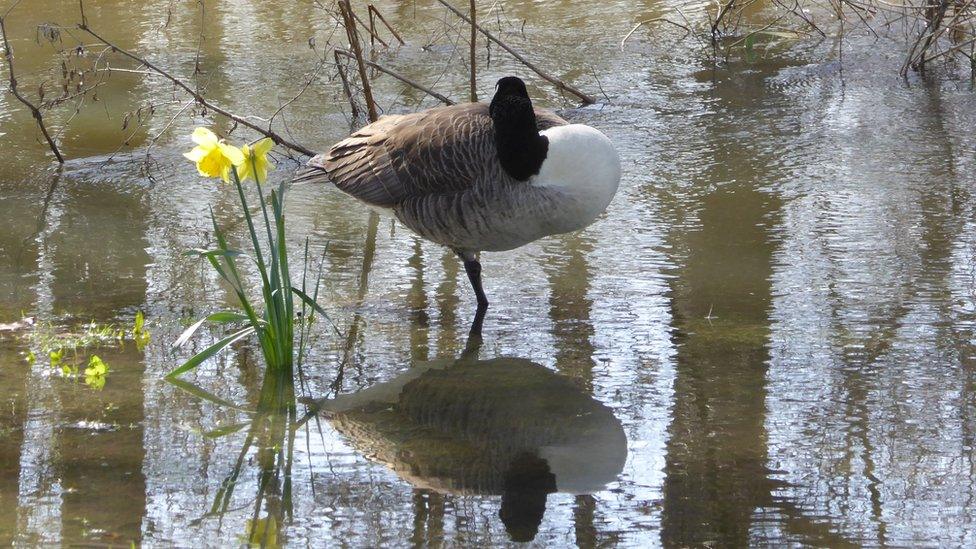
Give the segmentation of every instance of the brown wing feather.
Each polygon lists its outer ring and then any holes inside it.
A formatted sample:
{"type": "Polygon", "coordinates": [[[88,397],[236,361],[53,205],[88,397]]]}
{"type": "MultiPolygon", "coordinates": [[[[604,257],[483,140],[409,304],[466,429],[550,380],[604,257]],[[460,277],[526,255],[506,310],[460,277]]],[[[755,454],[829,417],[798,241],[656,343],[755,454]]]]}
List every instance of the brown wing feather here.
{"type": "MultiPolygon", "coordinates": [[[[408,199],[433,194],[446,194],[469,189],[486,177],[499,174],[501,169],[494,146],[492,123],[488,113],[488,105],[481,103],[467,103],[405,115],[387,116],[361,129],[332,147],[329,152],[312,158],[308,164],[309,170],[297,177],[303,180],[319,179],[323,169],[339,189],[369,204],[384,207],[391,207],[408,199]]],[[[548,111],[536,109],[540,129],[566,124],[565,120],[548,111]]]]}

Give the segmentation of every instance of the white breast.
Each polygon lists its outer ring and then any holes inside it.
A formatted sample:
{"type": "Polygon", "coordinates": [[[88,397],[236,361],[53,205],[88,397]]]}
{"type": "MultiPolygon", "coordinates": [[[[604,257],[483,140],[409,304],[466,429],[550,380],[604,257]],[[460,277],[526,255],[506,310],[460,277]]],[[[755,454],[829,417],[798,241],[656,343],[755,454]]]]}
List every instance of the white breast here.
{"type": "Polygon", "coordinates": [[[610,139],[600,131],[582,124],[572,124],[550,128],[542,132],[549,140],[548,154],[538,174],[530,179],[529,183],[553,196],[552,206],[547,214],[551,234],[575,231],[588,226],[608,207],[618,187],[621,174],[619,157],[610,139]]]}

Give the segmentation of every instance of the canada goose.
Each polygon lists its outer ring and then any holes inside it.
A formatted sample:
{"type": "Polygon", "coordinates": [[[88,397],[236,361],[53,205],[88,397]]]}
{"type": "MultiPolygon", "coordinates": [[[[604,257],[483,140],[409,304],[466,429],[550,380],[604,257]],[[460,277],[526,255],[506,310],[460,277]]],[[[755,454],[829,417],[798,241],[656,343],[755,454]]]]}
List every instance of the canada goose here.
{"type": "Polygon", "coordinates": [[[422,237],[450,248],[461,258],[477,298],[478,312],[473,330],[477,329],[489,304],[482,287],[479,254],[483,251],[506,251],[547,236],[586,228],[607,208],[618,187],[620,176],[619,158],[611,141],[602,132],[582,124],[571,124],[551,112],[533,107],[523,81],[515,76],[499,79],[491,104],[471,103],[435,108],[413,114],[385,116],[334,145],[328,152],[313,157],[295,181],[331,180],[341,190],[370,205],[391,210],[402,223],[422,237]]]}

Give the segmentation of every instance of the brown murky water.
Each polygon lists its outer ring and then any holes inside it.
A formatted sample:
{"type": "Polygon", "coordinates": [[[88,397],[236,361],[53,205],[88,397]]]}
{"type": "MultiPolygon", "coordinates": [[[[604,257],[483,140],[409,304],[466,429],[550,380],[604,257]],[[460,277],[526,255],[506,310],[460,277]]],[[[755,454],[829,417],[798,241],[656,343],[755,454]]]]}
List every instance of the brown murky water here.
{"type": "MultiPolygon", "coordinates": [[[[0,322],[31,314],[70,330],[83,321],[130,323],[137,310],[145,311],[153,337],[147,348],[97,349],[111,370],[101,391],[56,374],[44,356],[29,366],[22,337],[0,333],[0,544],[234,545],[247,542],[249,532],[292,545],[498,545],[530,539],[541,545],[691,546],[800,543],[818,545],[975,545],[976,487],[976,102],[968,83],[950,78],[899,80],[900,45],[858,37],[779,47],[716,64],[673,31],[637,32],[622,51],[618,42],[636,21],[663,14],[667,1],[593,2],[506,2],[499,18],[508,38],[547,68],[593,91],[602,86],[610,103],[580,110],[535,79],[530,93],[540,102],[606,132],[618,145],[625,169],[621,189],[604,218],[583,232],[484,257],[486,291],[493,300],[480,348],[464,347],[474,299],[454,257],[325,187],[295,187],[289,196],[290,234],[296,252],[306,237],[325,258],[324,302],[345,336],[318,335],[298,389],[297,429],[288,430],[289,390],[262,376],[255,351],[245,345],[208,363],[186,380],[238,407],[209,402],[161,380],[180,360],[168,347],[188,321],[230,300],[200,263],[181,252],[207,243],[209,205],[229,224],[237,211],[231,189],[198,178],[180,156],[192,127],[205,121],[180,118],[153,148],[150,178],[144,170],[145,147],[184,103],[158,78],[117,72],[60,137],[71,162],[57,171],[24,110],[0,94],[0,322]],[[121,131],[121,113],[141,106],[148,95],[170,99],[143,127],[121,131]],[[310,408],[307,400],[332,396],[337,364],[345,360],[338,399],[310,408]],[[110,156],[125,137],[136,150],[110,156]]],[[[267,116],[298,90],[318,59],[307,39],[324,45],[334,26],[308,2],[205,2],[200,84],[235,111],[267,116]]],[[[197,7],[175,3],[166,26],[168,2],[90,2],[93,27],[184,75],[192,74],[201,15],[197,7]]],[[[464,40],[442,26],[445,10],[419,2],[383,2],[380,7],[410,40],[396,52],[377,52],[378,60],[457,99],[465,95],[466,71],[446,65],[464,40]]],[[[347,110],[327,69],[282,119],[298,141],[322,149],[349,131],[347,110]]],[[[35,23],[76,21],[74,1],[27,2],[10,17],[22,80],[35,83],[51,60],[51,47],[34,43],[35,23]]],[[[380,105],[390,111],[412,110],[435,104],[384,76],[375,78],[380,105]]],[[[502,74],[529,75],[495,47],[480,86],[485,97],[502,74]]],[[[287,177],[293,165],[284,163],[274,177],[287,177]]],[[[199,351],[215,334],[196,338],[199,351]]]]}

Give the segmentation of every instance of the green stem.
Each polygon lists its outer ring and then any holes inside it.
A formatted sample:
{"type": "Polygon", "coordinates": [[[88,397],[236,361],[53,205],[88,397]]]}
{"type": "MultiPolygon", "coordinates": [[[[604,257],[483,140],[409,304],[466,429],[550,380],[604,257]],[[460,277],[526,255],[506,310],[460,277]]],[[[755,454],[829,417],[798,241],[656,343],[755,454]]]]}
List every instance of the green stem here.
{"type": "MultiPolygon", "coordinates": [[[[257,262],[262,279],[262,292],[266,306],[265,316],[270,326],[270,331],[267,335],[267,339],[271,344],[271,349],[265,349],[266,356],[270,350],[275,360],[269,361],[274,368],[282,363],[284,358],[281,337],[282,319],[273,305],[272,285],[268,277],[267,268],[249,209],[246,197],[236,167],[231,166],[232,174],[242,206],[246,222],[255,252],[257,262]]],[[[272,242],[272,255],[274,258],[274,251],[272,242]]],[[[276,273],[272,273],[272,278],[275,278],[276,273]]],[[[263,327],[256,326],[261,331],[263,327]]],[[[273,264],[273,270],[277,270],[273,264]]]]}
{"type": "Polygon", "coordinates": [[[261,185],[262,181],[259,180],[255,157],[252,153],[249,157],[252,171],[259,196],[269,243],[269,246],[274,247],[274,241],[267,211],[265,199],[261,185]]]}
{"type": "MultiPolygon", "coordinates": [[[[285,314],[289,321],[286,327],[286,335],[289,351],[292,347],[294,338],[293,329],[294,312],[287,250],[285,243],[285,217],[283,212],[284,200],[284,182],[282,182],[277,193],[277,200],[272,192],[272,204],[278,232],[278,239],[279,267],[281,271],[282,288],[280,287],[280,297],[284,300],[285,314]]],[[[287,362],[291,365],[291,359],[287,362]]]]}

